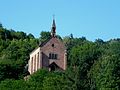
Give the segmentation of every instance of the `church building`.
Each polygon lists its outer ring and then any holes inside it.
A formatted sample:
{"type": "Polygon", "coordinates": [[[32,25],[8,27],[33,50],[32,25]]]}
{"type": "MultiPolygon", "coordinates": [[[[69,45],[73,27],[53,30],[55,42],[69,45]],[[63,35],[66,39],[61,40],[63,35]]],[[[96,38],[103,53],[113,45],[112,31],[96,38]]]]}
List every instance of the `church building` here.
{"type": "Polygon", "coordinates": [[[45,68],[49,70],[49,71],[62,70],[60,71],[65,70],[66,70],[67,64],[67,55],[65,46],[61,40],[57,38],[56,33],[56,26],[54,18],[53,21],[51,31],[51,38],[48,40],[42,43],[35,49],[30,53],[30,58],[28,62],[28,70],[30,74],[34,73],[35,72],[39,69],[45,68]]]}

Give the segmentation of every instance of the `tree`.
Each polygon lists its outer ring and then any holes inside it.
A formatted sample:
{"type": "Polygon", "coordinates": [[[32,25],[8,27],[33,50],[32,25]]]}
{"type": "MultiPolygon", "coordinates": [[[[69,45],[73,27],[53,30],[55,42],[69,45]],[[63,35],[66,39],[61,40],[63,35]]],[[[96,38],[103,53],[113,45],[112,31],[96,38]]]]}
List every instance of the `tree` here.
{"type": "Polygon", "coordinates": [[[2,28],[3,27],[1,22],[0,24],[0,28],[2,28]]]}
{"type": "Polygon", "coordinates": [[[31,33],[27,35],[28,40],[29,39],[33,39],[34,37],[31,33]]]}
{"type": "Polygon", "coordinates": [[[2,28],[0,28],[0,39],[5,40],[5,30],[2,28]]]}
{"type": "Polygon", "coordinates": [[[45,77],[45,78],[43,82],[43,90],[66,90],[65,87],[65,83],[64,85],[65,82],[62,77],[63,76],[60,76],[55,74],[52,76],[45,77]]]}
{"type": "Polygon", "coordinates": [[[51,36],[50,32],[48,32],[42,31],[40,34],[40,42],[43,42],[51,38],[51,36]]]}
{"type": "MultiPolygon", "coordinates": [[[[27,82],[23,80],[15,80],[11,79],[7,79],[3,81],[0,83],[0,90],[39,90],[35,88],[37,87],[34,86],[34,83],[30,82],[27,82]]],[[[40,88],[39,87],[39,89],[40,89],[40,88]]]]}
{"type": "Polygon", "coordinates": [[[99,49],[97,45],[92,42],[86,42],[80,46],[74,46],[71,50],[68,58],[70,62],[70,64],[71,70],[69,71],[73,71],[70,73],[71,76],[73,72],[75,75],[74,74],[72,78],[75,77],[77,78],[75,82],[77,83],[76,86],[77,84],[77,89],[84,89],[89,88],[87,73],[89,72],[91,68],[94,63],[95,62],[96,62],[101,55],[101,49],[99,49]]]}
{"type": "Polygon", "coordinates": [[[104,44],[105,42],[101,39],[97,39],[96,38],[95,43],[100,44],[104,44]]]}
{"type": "Polygon", "coordinates": [[[120,69],[120,45],[119,41],[113,40],[109,42],[108,42],[102,47],[104,51],[102,54],[102,55],[98,60],[98,61],[94,63],[89,73],[88,72],[88,76],[90,79],[90,85],[91,89],[108,89],[108,88],[112,89],[116,89],[120,88],[120,73],[119,75],[120,69]]]}

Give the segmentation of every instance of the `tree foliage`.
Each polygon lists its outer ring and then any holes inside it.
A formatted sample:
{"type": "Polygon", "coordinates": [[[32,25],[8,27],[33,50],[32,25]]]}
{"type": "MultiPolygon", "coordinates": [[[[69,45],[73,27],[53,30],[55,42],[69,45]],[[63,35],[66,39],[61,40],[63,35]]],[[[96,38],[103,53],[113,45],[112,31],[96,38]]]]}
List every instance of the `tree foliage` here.
{"type": "Polygon", "coordinates": [[[62,40],[66,47],[67,51],[67,70],[62,72],[60,71],[49,72],[49,71],[42,69],[29,76],[28,80],[26,81],[23,79],[26,74],[26,72],[25,67],[28,62],[29,58],[29,54],[34,48],[38,46],[39,42],[43,42],[51,38],[51,36],[50,32],[46,32],[42,31],[39,39],[35,38],[32,34],[27,34],[21,31],[9,30],[8,30],[2,26],[0,26],[0,90],[101,90],[112,89],[119,90],[120,86],[120,40],[119,38],[115,39],[112,39],[108,41],[104,41],[101,39],[96,39],[95,42],[89,41],[84,37],[76,38],[71,34],[72,35],[67,36],[62,39],[61,37],[57,35],[58,38],[62,40]]]}

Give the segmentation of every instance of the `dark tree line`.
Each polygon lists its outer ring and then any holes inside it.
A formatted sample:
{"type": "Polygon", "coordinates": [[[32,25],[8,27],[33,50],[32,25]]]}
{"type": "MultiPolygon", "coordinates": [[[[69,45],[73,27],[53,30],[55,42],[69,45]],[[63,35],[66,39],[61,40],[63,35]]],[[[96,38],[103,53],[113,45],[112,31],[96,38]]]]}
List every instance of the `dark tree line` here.
{"type": "Polygon", "coordinates": [[[67,70],[63,72],[57,71],[51,72],[46,71],[48,70],[40,70],[39,71],[28,77],[30,78],[26,81],[22,78],[26,75],[26,72],[25,67],[28,62],[29,58],[29,54],[33,49],[39,45],[39,42],[43,42],[48,39],[50,38],[50,32],[46,32],[42,31],[39,39],[35,38],[32,34],[27,34],[21,31],[17,32],[13,30],[8,30],[2,27],[2,24],[0,24],[0,90],[97,90],[102,89],[100,90],[113,89],[118,90],[120,87],[120,40],[119,38],[115,39],[112,39],[108,41],[104,41],[101,39],[97,39],[93,42],[88,40],[84,37],[78,38],[74,38],[72,34],[63,38],[57,35],[57,37],[61,39],[64,43],[66,45],[68,57],[67,58],[67,70]]]}

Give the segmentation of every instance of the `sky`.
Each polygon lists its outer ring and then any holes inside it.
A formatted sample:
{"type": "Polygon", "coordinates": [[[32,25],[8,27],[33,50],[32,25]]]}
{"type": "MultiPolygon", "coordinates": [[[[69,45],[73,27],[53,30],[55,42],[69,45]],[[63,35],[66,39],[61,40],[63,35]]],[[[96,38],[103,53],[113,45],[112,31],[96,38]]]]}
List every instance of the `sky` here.
{"type": "Polygon", "coordinates": [[[22,31],[28,34],[31,33],[37,38],[40,36],[40,32],[43,31],[50,31],[51,29],[52,22],[53,18],[53,15],[55,15],[56,27],[56,33],[62,37],[68,36],[72,33],[74,37],[78,37],[78,38],[83,36],[87,38],[89,40],[93,41],[96,39],[102,39],[105,41],[116,38],[120,38],[120,0],[0,0],[0,21],[3,25],[4,27],[8,29],[12,29],[16,31],[22,31]]]}

